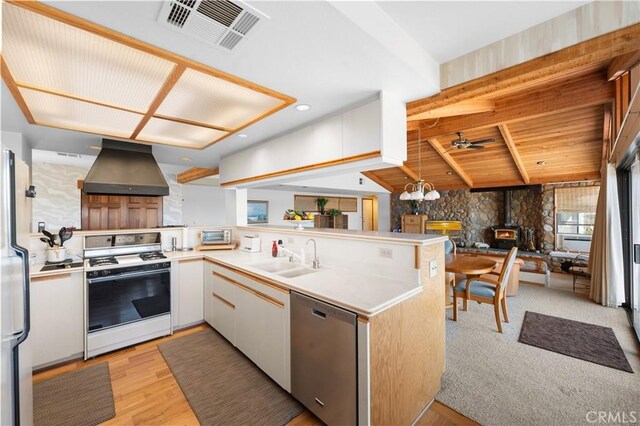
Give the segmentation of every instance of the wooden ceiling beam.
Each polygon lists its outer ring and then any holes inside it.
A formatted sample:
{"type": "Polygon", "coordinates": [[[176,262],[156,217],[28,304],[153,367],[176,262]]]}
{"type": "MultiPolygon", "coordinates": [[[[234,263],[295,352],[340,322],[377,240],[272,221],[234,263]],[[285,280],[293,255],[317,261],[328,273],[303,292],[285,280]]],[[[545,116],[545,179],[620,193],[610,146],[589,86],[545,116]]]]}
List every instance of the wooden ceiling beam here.
{"type": "Polygon", "coordinates": [[[461,167],[438,141],[433,138],[427,139],[427,141],[434,149],[466,184],[470,187],[473,187],[473,181],[465,171],[461,167]]]}
{"type": "Polygon", "coordinates": [[[558,78],[589,66],[596,63],[610,60],[614,58],[637,50],[640,43],[640,24],[636,24],[586,41],[511,67],[443,90],[439,94],[407,103],[407,116],[409,120],[414,116],[428,111],[464,101],[491,96],[498,96],[502,92],[521,86],[544,82],[552,78],[558,78]]]}
{"type": "Polygon", "coordinates": [[[194,181],[203,178],[220,174],[219,173],[219,168],[209,168],[193,167],[182,172],[178,173],[177,178],[178,183],[182,184],[194,181]]]}
{"type": "Polygon", "coordinates": [[[410,178],[415,181],[416,181],[421,178],[420,177],[416,172],[405,163],[402,166],[398,167],[400,170],[410,178]]]}
{"type": "Polygon", "coordinates": [[[423,119],[446,117],[463,115],[483,112],[494,111],[495,109],[495,102],[487,99],[488,100],[473,100],[465,101],[451,105],[444,106],[440,108],[433,109],[425,112],[408,117],[408,121],[425,120],[423,119]]]}
{"type": "Polygon", "coordinates": [[[13,96],[26,119],[29,124],[36,124],[35,120],[24,99],[6,63],[3,55],[0,55],[1,76],[8,88],[10,92],[13,96]]]}
{"type": "Polygon", "coordinates": [[[503,123],[498,126],[501,134],[517,168],[525,184],[529,184],[530,180],[529,176],[523,161],[514,142],[511,134],[506,124],[503,123]]]}
{"type": "Polygon", "coordinates": [[[607,73],[607,77],[608,81],[612,81],[618,78],[623,74],[631,69],[636,65],[640,63],[640,50],[636,50],[635,52],[631,52],[617,57],[612,61],[608,68],[607,73]]]}
{"type": "Polygon", "coordinates": [[[382,187],[390,192],[394,192],[395,191],[393,186],[387,182],[380,178],[371,171],[364,171],[360,173],[364,174],[363,175],[382,187]]]}
{"type": "Polygon", "coordinates": [[[182,64],[176,64],[164,83],[156,95],[149,108],[130,137],[130,139],[135,139],[155,113],[169,93],[173,88],[186,69],[186,66],[182,64]]]}
{"type": "MultiPolygon", "coordinates": [[[[457,117],[451,117],[440,119],[438,123],[429,127],[421,126],[421,137],[432,138],[467,130],[490,127],[494,127],[502,123],[511,123],[577,109],[583,107],[611,103],[615,98],[615,84],[606,81],[605,72],[598,72],[580,79],[573,80],[561,85],[522,95],[504,98],[496,102],[496,111],[457,117]]],[[[421,122],[417,121],[407,122],[407,131],[416,131],[421,122]]]]}

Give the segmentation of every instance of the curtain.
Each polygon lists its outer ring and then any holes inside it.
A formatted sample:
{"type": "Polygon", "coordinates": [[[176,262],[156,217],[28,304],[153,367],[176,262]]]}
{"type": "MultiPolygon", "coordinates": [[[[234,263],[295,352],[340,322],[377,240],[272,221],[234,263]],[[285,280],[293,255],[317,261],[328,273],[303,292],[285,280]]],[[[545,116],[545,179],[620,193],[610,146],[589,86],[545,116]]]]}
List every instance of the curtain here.
{"type": "Polygon", "coordinates": [[[602,180],[597,205],[595,223],[590,252],[589,268],[591,275],[591,282],[590,299],[605,306],[616,307],[623,303],[625,297],[624,292],[623,260],[621,236],[621,227],[617,185],[617,176],[614,164],[605,164],[601,172],[602,180]]]}

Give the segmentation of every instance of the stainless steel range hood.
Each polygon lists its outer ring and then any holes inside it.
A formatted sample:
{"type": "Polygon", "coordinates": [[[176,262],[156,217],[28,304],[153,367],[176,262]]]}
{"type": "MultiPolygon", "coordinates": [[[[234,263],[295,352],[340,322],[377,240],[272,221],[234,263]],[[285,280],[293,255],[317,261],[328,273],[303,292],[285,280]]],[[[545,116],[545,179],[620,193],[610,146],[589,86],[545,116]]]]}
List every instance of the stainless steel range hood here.
{"type": "Polygon", "coordinates": [[[83,190],[85,194],[128,195],[157,196],[164,196],[169,195],[169,186],[153,155],[151,146],[106,139],[102,140],[102,149],[84,181],[83,190]]]}

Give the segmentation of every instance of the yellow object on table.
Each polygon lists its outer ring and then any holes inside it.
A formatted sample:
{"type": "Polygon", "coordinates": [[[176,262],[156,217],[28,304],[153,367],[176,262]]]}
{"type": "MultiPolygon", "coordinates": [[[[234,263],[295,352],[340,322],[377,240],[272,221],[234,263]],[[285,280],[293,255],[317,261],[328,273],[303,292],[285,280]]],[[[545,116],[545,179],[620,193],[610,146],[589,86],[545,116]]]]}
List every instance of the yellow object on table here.
{"type": "Polygon", "coordinates": [[[445,235],[452,231],[462,231],[462,225],[460,221],[425,221],[425,229],[428,231],[441,231],[442,234],[445,235]]]}

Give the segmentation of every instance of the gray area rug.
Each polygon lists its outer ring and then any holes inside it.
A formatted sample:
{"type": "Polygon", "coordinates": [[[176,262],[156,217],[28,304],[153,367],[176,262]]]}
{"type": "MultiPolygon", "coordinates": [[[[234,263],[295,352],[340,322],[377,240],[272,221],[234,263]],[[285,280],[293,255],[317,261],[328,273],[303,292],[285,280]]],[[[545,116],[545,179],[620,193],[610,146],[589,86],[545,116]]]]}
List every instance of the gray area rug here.
{"type": "Polygon", "coordinates": [[[490,305],[479,305],[470,301],[468,312],[460,311],[458,323],[451,320],[452,310],[446,311],[446,370],[442,380],[442,390],[436,395],[437,400],[484,425],[500,426],[527,425],[593,425],[594,411],[626,413],[627,420],[632,411],[638,413],[640,406],[640,382],[638,375],[575,359],[558,353],[519,343],[518,340],[526,310],[612,328],[633,371],[640,371],[640,351],[624,310],[603,307],[590,301],[584,296],[565,291],[522,285],[517,296],[507,298],[510,323],[503,323],[504,334],[496,333],[493,309],[490,305]]]}
{"type": "Polygon", "coordinates": [[[240,352],[214,330],[206,330],[194,334],[160,344],[158,348],[165,359],[200,423],[205,426],[210,425],[247,425],[251,424],[270,425],[284,425],[304,411],[303,407],[240,352]]]}
{"type": "Polygon", "coordinates": [[[109,370],[107,361],[99,364],[64,374],[35,383],[33,389],[34,424],[45,426],[67,425],[82,426],[96,425],[115,417],[115,410],[109,370]]]}
{"type": "Polygon", "coordinates": [[[525,315],[519,338],[519,342],[565,355],[617,369],[633,373],[631,368],[611,328],[527,311],[525,315]]]}

